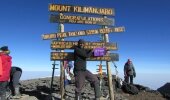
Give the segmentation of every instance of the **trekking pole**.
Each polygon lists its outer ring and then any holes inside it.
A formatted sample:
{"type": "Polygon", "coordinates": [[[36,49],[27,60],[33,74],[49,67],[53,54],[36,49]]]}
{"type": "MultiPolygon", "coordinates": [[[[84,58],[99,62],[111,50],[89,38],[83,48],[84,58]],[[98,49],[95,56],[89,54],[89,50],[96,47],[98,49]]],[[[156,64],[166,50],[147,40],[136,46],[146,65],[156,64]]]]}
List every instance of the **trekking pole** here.
{"type": "Polygon", "coordinates": [[[100,80],[100,92],[102,89],[101,90],[102,85],[102,64],[101,66],[102,62],[101,60],[99,67],[100,80]]]}

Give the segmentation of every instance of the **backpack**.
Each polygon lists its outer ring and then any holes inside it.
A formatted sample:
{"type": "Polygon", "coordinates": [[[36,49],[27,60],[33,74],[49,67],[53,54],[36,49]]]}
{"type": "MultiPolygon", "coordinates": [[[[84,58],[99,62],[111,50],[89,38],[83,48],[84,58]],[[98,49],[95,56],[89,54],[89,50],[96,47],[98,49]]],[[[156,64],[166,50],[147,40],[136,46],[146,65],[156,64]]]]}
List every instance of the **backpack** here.
{"type": "Polygon", "coordinates": [[[126,83],[127,82],[123,82],[122,89],[124,92],[135,95],[136,94],[140,93],[139,92],[138,88],[134,85],[126,83]]]}

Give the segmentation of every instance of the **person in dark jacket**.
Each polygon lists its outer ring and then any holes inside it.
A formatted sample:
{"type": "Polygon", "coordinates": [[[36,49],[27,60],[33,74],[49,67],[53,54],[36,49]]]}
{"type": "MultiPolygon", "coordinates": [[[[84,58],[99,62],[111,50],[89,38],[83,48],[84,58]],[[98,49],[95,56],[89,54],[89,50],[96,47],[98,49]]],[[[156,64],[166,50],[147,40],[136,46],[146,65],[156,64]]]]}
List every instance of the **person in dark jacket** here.
{"type": "Polygon", "coordinates": [[[133,84],[133,78],[137,77],[136,76],[136,74],[135,69],[131,60],[129,59],[128,59],[124,66],[124,70],[125,82],[128,83],[129,83],[129,78],[130,80],[130,84],[133,84]]]}
{"type": "Polygon", "coordinates": [[[8,81],[10,78],[10,73],[12,62],[12,57],[9,55],[10,51],[8,50],[8,46],[4,46],[0,48],[0,100],[6,100],[7,94],[6,95],[7,89],[8,81]]]}
{"type": "Polygon", "coordinates": [[[10,88],[12,91],[12,93],[13,97],[18,98],[20,98],[20,83],[19,85],[20,78],[22,74],[22,69],[20,67],[12,66],[10,74],[10,80],[9,84],[10,88]]]}
{"type": "Polygon", "coordinates": [[[74,52],[74,68],[73,70],[75,78],[75,85],[76,87],[75,92],[76,100],[82,100],[81,93],[81,91],[83,87],[85,80],[86,79],[92,83],[94,87],[95,95],[96,100],[100,100],[104,97],[101,96],[101,93],[99,85],[99,81],[97,77],[98,76],[93,75],[91,72],[86,69],[86,59],[90,57],[93,53],[93,50],[87,50],[84,48],[85,42],[83,39],[80,39],[78,42],[78,46],[75,47],[74,52]]]}

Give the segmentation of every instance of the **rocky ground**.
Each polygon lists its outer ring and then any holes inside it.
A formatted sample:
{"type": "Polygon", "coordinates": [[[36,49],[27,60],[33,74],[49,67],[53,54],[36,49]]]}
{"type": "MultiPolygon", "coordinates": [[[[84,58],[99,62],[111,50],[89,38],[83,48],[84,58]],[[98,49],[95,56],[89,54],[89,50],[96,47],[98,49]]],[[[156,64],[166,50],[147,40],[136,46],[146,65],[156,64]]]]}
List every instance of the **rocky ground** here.
{"type": "MultiPolygon", "coordinates": [[[[50,90],[51,78],[41,78],[37,79],[27,80],[21,82],[21,88],[22,98],[18,99],[9,99],[12,100],[51,100],[50,97],[52,97],[52,100],[60,100],[60,84],[59,77],[55,77],[54,80],[53,84],[54,84],[52,89],[53,89],[52,93],[50,90]]],[[[123,92],[122,89],[116,89],[118,90],[114,91],[115,95],[115,100],[170,100],[167,96],[162,93],[162,95],[160,92],[152,90],[148,91],[142,90],[137,94],[134,95],[123,92]]],[[[94,91],[89,82],[86,81],[82,92],[83,98],[85,100],[94,100],[94,91]]],[[[65,87],[65,100],[74,100],[75,94],[74,90],[75,88],[74,84],[70,84],[65,87]]],[[[102,89],[103,93],[103,96],[107,97],[109,93],[108,86],[105,84],[102,89]]],[[[165,88],[168,89],[169,89],[170,92],[170,88],[165,88]]],[[[166,87],[168,87],[167,85],[166,87]]],[[[160,90],[162,90],[161,88],[160,90]]]]}

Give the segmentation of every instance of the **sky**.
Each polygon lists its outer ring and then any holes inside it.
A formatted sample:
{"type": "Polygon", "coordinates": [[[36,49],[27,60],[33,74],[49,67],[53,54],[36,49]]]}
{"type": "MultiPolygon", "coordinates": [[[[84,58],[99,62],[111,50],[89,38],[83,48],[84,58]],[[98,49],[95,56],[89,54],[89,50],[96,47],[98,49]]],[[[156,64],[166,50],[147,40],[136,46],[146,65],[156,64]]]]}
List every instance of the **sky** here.
{"type": "MultiPolygon", "coordinates": [[[[168,0],[0,0],[0,46],[6,45],[10,48],[12,58],[13,66],[17,66],[21,67],[25,71],[52,71],[52,65],[53,61],[50,61],[50,52],[52,52],[50,46],[51,40],[43,40],[41,36],[44,34],[58,32],[58,23],[50,23],[49,19],[50,13],[47,6],[51,3],[85,6],[89,6],[101,8],[111,8],[115,9],[115,16],[108,16],[108,18],[113,18],[115,21],[115,26],[125,26],[125,32],[117,33],[109,33],[109,42],[116,42],[118,46],[118,50],[114,51],[111,51],[119,54],[119,61],[115,62],[118,68],[117,69],[119,73],[123,73],[124,64],[129,57],[131,59],[135,67],[138,76],[138,73],[147,74],[151,74],[155,79],[157,74],[165,75],[163,77],[167,77],[166,75],[169,75],[170,65],[170,28],[169,30],[170,22],[170,1],[168,0]]],[[[70,24],[66,23],[68,24],[64,24],[64,31],[66,32],[73,31],[86,30],[100,28],[103,26],[96,25],[70,24]]],[[[95,42],[101,40],[99,35],[89,36],[69,37],[64,40],[71,41],[76,41],[82,38],[87,41],[95,42]]],[[[100,63],[99,61],[97,62],[88,62],[88,69],[94,72],[97,67],[96,65],[100,63]]],[[[110,63],[113,75],[115,73],[114,68],[112,63],[110,63]]],[[[170,79],[167,79],[168,82],[170,79]]]]}

